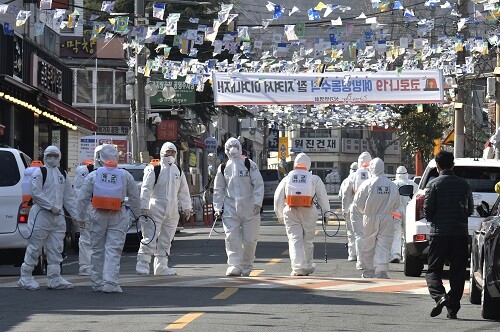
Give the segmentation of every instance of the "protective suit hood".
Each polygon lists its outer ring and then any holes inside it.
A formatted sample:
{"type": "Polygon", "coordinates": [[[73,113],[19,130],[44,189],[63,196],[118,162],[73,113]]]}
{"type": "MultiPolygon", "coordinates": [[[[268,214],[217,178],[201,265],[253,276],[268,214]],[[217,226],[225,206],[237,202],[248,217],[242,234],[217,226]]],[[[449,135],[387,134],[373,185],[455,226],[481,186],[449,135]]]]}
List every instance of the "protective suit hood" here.
{"type": "Polygon", "coordinates": [[[57,146],[51,145],[46,148],[44,152],[44,165],[51,167],[58,167],[61,159],[61,152],[59,148],[57,146]],[[49,157],[46,156],[50,154],[57,154],[58,156],[57,158],[49,157]]]}
{"type": "Polygon", "coordinates": [[[369,170],[372,176],[376,176],[380,175],[384,173],[384,163],[382,159],[378,158],[375,158],[371,160],[369,166],[369,170]]]}
{"type": "Polygon", "coordinates": [[[407,170],[404,166],[400,166],[397,168],[396,175],[396,180],[408,180],[408,174],[407,170]]]}
{"type": "Polygon", "coordinates": [[[160,157],[161,165],[164,166],[175,163],[177,152],[177,150],[176,145],[170,142],[165,142],[162,146],[161,150],[160,151],[160,157]],[[175,156],[165,156],[166,151],[175,151],[175,156]]]}
{"type": "Polygon", "coordinates": [[[104,164],[108,161],[112,161],[110,162],[118,163],[118,152],[114,145],[110,144],[104,144],[99,146],[98,145],[95,149],[94,154],[94,163],[96,167],[100,167],[105,165],[104,164]]]}
{"type": "Polygon", "coordinates": [[[365,151],[360,154],[358,158],[358,167],[364,167],[364,168],[368,167],[370,162],[372,159],[372,158],[369,152],[365,151]]]}
{"type": "Polygon", "coordinates": [[[357,162],[353,162],[350,166],[350,174],[356,172],[356,171],[358,168],[358,164],[357,162]]]}
{"type": "Polygon", "coordinates": [[[300,164],[305,166],[307,170],[309,170],[311,166],[311,161],[309,157],[304,153],[299,153],[295,159],[294,164],[294,168],[295,168],[300,164]]]}
{"type": "Polygon", "coordinates": [[[236,158],[237,157],[242,155],[242,148],[241,144],[239,140],[233,137],[232,137],[228,139],[225,144],[225,152],[229,159],[236,157],[235,156],[231,156],[230,151],[232,147],[236,147],[238,151],[236,158]]]}

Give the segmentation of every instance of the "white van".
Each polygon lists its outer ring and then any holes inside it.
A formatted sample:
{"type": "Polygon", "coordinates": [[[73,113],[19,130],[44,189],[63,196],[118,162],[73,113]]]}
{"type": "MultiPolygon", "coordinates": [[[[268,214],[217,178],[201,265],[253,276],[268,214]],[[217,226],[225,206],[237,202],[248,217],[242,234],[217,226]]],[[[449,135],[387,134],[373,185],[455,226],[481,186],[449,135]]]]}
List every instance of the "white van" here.
{"type": "MultiPolygon", "coordinates": [[[[423,211],[425,194],[425,189],[428,183],[439,175],[436,168],[435,160],[431,160],[425,170],[420,182],[418,191],[413,197],[407,206],[406,213],[405,227],[404,274],[407,276],[420,276],[421,273],[427,261],[429,246],[431,226],[424,217],[423,211]]],[[[472,235],[479,227],[484,218],[477,213],[476,208],[483,201],[487,202],[491,208],[498,197],[494,189],[496,183],[500,181],[500,161],[491,159],[469,158],[455,158],[453,171],[458,176],[467,180],[471,187],[474,201],[474,214],[468,218],[468,225],[469,235],[472,235]]]]}
{"type": "MultiPolygon", "coordinates": [[[[20,266],[24,259],[24,255],[27,244],[27,240],[22,237],[19,231],[27,238],[30,234],[27,225],[27,211],[21,210],[22,194],[22,183],[25,169],[31,165],[31,158],[19,150],[7,147],[3,145],[0,148],[0,212],[0,265],[11,265],[20,266]]],[[[39,263],[35,269],[33,274],[41,274],[45,273],[44,254],[41,254],[39,263]]]]}

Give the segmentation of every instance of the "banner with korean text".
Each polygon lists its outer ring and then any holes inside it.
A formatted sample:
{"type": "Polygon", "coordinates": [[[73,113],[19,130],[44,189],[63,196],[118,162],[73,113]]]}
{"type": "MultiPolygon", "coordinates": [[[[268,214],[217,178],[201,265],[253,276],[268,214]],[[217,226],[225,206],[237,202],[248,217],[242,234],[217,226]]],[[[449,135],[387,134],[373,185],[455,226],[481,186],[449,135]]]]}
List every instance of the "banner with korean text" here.
{"type": "Polygon", "coordinates": [[[279,104],[283,105],[302,104],[412,104],[443,103],[443,78],[441,70],[421,70],[407,71],[403,70],[399,73],[393,71],[379,72],[349,72],[285,74],[271,73],[213,73],[213,86],[215,105],[262,105],[279,104]]]}

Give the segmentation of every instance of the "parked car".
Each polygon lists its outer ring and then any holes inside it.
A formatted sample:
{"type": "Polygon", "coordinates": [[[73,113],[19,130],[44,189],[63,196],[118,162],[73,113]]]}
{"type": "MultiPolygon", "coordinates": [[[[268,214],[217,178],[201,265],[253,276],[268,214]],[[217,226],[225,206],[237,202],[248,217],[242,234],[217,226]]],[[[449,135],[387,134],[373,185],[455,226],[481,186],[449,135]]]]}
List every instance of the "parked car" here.
{"type": "MultiPolygon", "coordinates": [[[[27,239],[30,234],[27,224],[29,209],[28,207],[21,207],[22,199],[22,185],[25,169],[30,166],[32,162],[31,158],[19,150],[5,146],[1,146],[0,149],[0,222],[0,265],[10,265],[19,266],[23,263],[25,251],[27,246],[27,239]]],[[[35,274],[46,274],[46,265],[45,252],[43,249],[38,264],[33,272],[35,274]]]]}
{"type": "MultiPolygon", "coordinates": [[[[472,236],[472,243],[470,265],[470,273],[469,296],[471,304],[481,304],[481,308],[482,318],[500,320],[500,216],[491,216],[483,220],[472,236]]],[[[487,202],[478,208],[478,212],[481,216],[498,215],[498,208],[499,198],[492,209],[490,210],[487,202]]]]}
{"type": "MultiPolygon", "coordinates": [[[[408,204],[406,209],[405,232],[404,273],[407,276],[420,276],[427,261],[429,247],[430,233],[431,226],[424,217],[423,209],[425,193],[425,189],[428,183],[438,175],[435,161],[431,160],[425,170],[420,182],[418,191],[408,204]]],[[[487,202],[492,207],[498,195],[494,192],[494,186],[500,179],[500,161],[491,159],[465,158],[455,158],[455,165],[453,169],[455,174],[467,180],[471,187],[473,193],[474,207],[480,205],[482,201],[487,202]]],[[[476,212],[468,219],[468,228],[470,237],[477,230],[484,218],[476,212]]]]}
{"type": "Polygon", "coordinates": [[[274,194],[280,181],[281,181],[282,177],[281,173],[276,169],[261,169],[260,172],[264,182],[264,200],[273,200],[274,198],[274,194]]]}

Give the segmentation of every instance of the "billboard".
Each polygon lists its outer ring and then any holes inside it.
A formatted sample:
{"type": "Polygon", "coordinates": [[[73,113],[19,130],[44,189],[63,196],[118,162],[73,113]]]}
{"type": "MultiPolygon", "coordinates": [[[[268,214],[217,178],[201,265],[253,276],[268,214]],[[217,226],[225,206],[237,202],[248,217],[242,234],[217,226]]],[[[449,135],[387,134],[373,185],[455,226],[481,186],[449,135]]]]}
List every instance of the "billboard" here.
{"type": "Polygon", "coordinates": [[[213,73],[213,86],[215,105],[268,105],[277,104],[281,105],[328,104],[409,104],[442,103],[444,99],[443,94],[443,76],[440,70],[405,70],[399,73],[393,72],[345,72],[323,73],[282,74],[274,73],[213,73]]]}

